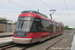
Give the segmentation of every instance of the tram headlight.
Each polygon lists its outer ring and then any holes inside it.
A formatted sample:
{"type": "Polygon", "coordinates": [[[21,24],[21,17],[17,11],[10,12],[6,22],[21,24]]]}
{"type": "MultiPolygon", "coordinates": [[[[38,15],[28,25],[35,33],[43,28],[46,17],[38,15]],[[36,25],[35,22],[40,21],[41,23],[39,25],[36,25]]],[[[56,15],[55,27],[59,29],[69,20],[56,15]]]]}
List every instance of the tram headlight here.
{"type": "Polygon", "coordinates": [[[16,32],[14,32],[15,37],[16,36],[16,32]]]}
{"type": "Polygon", "coordinates": [[[14,34],[15,36],[17,35],[15,34],[14,34]]]}
{"type": "Polygon", "coordinates": [[[28,34],[27,32],[25,36],[28,36],[28,34]]]}
{"type": "Polygon", "coordinates": [[[26,36],[28,36],[27,33],[26,36]]]}

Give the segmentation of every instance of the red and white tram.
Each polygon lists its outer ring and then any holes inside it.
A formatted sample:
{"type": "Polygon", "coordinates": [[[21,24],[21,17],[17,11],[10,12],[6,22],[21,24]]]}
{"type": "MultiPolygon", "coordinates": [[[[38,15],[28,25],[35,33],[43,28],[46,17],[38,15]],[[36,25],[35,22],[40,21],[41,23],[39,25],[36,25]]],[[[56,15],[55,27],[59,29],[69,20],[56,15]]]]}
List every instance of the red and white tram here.
{"type": "Polygon", "coordinates": [[[13,35],[13,41],[14,43],[23,44],[28,44],[38,42],[40,42],[50,38],[58,35],[63,34],[63,30],[64,32],[63,28],[63,24],[61,23],[59,23],[55,21],[48,18],[47,17],[47,16],[36,11],[24,11],[19,15],[16,29],[13,35]]]}

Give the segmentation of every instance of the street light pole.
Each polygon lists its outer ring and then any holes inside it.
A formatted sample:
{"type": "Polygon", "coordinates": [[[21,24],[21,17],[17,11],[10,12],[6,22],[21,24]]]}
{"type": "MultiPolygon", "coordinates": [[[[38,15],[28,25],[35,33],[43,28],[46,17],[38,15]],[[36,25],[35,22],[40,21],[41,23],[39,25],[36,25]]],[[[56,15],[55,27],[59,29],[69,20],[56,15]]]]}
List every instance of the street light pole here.
{"type": "Polygon", "coordinates": [[[51,11],[53,12],[51,13],[50,14],[51,19],[52,19],[52,15],[56,10],[51,10],[50,9],[50,13],[51,11]]]}

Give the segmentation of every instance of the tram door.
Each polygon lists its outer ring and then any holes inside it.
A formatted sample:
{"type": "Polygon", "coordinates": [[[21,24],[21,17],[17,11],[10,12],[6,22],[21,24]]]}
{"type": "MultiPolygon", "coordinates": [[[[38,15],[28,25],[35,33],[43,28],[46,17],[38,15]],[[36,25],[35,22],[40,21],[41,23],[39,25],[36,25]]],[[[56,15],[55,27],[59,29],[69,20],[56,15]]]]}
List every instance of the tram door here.
{"type": "Polygon", "coordinates": [[[36,31],[37,29],[36,35],[38,39],[39,37],[40,39],[42,30],[41,23],[40,21],[36,21],[36,31]]]}
{"type": "Polygon", "coordinates": [[[38,18],[36,18],[34,23],[36,24],[36,36],[37,38],[41,38],[42,28],[41,20],[38,18]]]}
{"type": "Polygon", "coordinates": [[[33,23],[31,30],[31,32],[34,32],[35,34],[34,38],[35,37],[36,38],[40,38],[41,36],[42,28],[41,24],[41,20],[36,18],[33,23]]]}

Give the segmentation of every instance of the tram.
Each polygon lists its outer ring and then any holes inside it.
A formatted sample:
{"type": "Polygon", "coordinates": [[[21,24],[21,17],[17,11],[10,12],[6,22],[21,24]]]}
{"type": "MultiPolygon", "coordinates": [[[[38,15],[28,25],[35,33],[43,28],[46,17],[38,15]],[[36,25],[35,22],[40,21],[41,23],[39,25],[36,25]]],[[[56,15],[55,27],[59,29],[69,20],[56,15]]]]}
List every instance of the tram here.
{"type": "Polygon", "coordinates": [[[64,30],[63,29],[64,25],[61,23],[55,21],[51,19],[47,18],[47,16],[39,12],[35,11],[21,11],[23,12],[19,15],[16,28],[15,32],[13,34],[13,41],[14,43],[23,44],[29,44],[37,42],[41,42],[46,40],[50,38],[58,35],[63,34],[64,30]]]}

